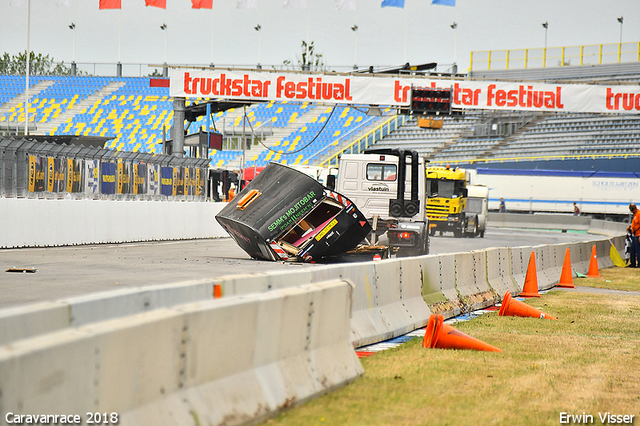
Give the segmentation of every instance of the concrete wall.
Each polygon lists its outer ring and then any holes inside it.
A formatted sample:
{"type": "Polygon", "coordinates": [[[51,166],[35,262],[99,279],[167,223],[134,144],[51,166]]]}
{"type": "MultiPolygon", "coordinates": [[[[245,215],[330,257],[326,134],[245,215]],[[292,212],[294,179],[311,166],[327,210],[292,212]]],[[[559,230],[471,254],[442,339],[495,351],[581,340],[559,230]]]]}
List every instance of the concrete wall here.
{"type": "Polygon", "coordinates": [[[224,207],[224,203],[194,202],[84,200],[58,200],[11,198],[0,198],[0,216],[3,222],[0,238],[0,248],[55,246],[83,244],[113,243],[138,241],[173,240],[218,237],[224,237],[228,234],[219,226],[214,216],[224,207]]]}

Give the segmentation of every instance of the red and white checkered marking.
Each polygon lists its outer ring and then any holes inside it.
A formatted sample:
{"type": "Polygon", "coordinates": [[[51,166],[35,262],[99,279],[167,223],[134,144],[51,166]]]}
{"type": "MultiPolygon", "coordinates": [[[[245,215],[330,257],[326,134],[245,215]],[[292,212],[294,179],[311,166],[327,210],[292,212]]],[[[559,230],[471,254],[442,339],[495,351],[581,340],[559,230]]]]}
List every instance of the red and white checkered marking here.
{"type": "Polygon", "coordinates": [[[270,245],[272,249],[280,258],[284,260],[288,260],[289,257],[286,251],[285,251],[275,242],[271,242],[270,245]]]}

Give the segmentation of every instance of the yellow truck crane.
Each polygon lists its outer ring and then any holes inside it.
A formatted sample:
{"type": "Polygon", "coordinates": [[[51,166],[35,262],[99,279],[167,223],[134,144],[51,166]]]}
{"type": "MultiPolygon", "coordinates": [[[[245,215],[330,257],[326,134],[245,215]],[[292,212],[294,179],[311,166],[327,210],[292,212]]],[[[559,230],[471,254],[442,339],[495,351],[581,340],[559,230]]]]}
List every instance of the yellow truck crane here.
{"type": "Polygon", "coordinates": [[[426,171],[427,177],[426,187],[427,193],[427,214],[429,221],[429,233],[433,236],[437,230],[441,236],[444,231],[452,231],[455,237],[469,236],[473,237],[477,232],[477,215],[466,213],[467,191],[467,175],[464,170],[457,168],[453,169],[447,166],[445,167],[427,167],[426,171]]]}

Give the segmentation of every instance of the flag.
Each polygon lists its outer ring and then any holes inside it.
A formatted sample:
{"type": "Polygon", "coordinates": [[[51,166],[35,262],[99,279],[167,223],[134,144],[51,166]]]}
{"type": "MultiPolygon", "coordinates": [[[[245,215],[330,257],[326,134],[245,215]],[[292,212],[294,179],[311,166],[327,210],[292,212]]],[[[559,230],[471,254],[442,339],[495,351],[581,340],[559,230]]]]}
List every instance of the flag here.
{"type": "Polygon", "coordinates": [[[161,8],[166,9],[166,0],[145,0],[145,3],[147,7],[149,6],[161,8]]]}
{"type": "Polygon", "coordinates": [[[357,7],[356,0],[336,0],[336,6],[338,11],[351,10],[357,10],[357,7]]]}
{"type": "Polygon", "coordinates": [[[301,10],[306,9],[306,0],[285,0],[283,6],[283,8],[288,9],[294,9],[301,10]]]}
{"type": "Polygon", "coordinates": [[[66,7],[70,7],[70,0],[56,0],[56,6],[58,7],[62,7],[62,6],[66,7]]]}
{"type": "Polygon", "coordinates": [[[213,0],[191,0],[192,2],[192,8],[195,9],[202,9],[200,8],[208,9],[212,9],[213,5],[213,0]]]}
{"type": "Polygon", "coordinates": [[[25,8],[27,7],[27,0],[10,0],[10,4],[12,7],[25,8]]]}
{"type": "Polygon", "coordinates": [[[99,9],[121,9],[121,0],[99,0],[99,9]]]}
{"type": "Polygon", "coordinates": [[[237,8],[240,9],[258,9],[257,0],[237,0],[237,8]]]}
{"type": "Polygon", "coordinates": [[[432,5],[442,5],[455,7],[455,1],[457,0],[432,0],[432,5]]]}
{"type": "Polygon", "coordinates": [[[404,8],[404,0],[383,0],[381,4],[381,7],[393,7],[404,8]]]}

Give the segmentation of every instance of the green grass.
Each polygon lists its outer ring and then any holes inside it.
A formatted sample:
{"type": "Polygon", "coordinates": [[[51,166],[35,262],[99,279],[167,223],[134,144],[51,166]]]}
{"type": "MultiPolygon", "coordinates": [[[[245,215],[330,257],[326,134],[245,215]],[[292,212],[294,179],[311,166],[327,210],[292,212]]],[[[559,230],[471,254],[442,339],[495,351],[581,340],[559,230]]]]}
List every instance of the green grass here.
{"type": "MultiPolygon", "coordinates": [[[[530,318],[500,317],[496,311],[454,326],[460,331],[503,349],[502,353],[421,348],[421,339],[414,339],[404,345],[361,359],[366,375],[347,386],[286,412],[265,423],[291,426],[336,425],[560,425],[560,412],[578,415],[584,413],[594,415],[594,424],[601,424],[597,413],[635,414],[635,425],[640,414],[640,297],[552,291],[540,297],[526,301],[533,306],[556,317],[557,321],[530,318]]],[[[603,279],[573,279],[577,285],[607,284],[610,288],[638,286],[640,271],[631,269],[600,270],[603,279]]]]}

